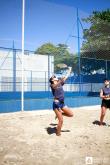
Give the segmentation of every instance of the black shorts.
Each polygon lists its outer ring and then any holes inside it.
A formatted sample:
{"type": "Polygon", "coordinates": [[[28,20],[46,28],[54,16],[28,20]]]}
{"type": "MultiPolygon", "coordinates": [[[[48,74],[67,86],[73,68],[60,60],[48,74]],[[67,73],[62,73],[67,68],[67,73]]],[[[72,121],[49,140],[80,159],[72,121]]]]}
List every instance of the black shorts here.
{"type": "Polygon", "coordinates": [[[107,100],[103,99],[102,102],[101,107],[103,107],[103,106],[107,108],[110,108],[110,100],[107,100]]]}
{"type": "Polygon", "coordinates": [[[54,100],[53,103],[53,110],[58,109],[58,110],[62,109],[65,105],[64,101],[54,100]]]}

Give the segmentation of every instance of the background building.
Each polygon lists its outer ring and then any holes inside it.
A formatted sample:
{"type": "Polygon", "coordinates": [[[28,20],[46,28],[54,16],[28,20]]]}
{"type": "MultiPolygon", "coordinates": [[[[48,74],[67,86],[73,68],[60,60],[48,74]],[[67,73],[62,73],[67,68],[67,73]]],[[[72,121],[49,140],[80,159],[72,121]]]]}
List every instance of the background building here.
{"type": "MultiPolygon", "coordinates": [[[[54,57],[49,55],[44,55],[34,54],[34,52],[26,51],[25,52],[23,59],[24,57],[24,90],[27,91],[44,91],[48,90],[48,80],[51,75],[54,71],[54,57]]],[[[22,73],[21,69],[22,65],[22,55],[21,50],[11,49],[5,49],[1,48],[0,51],[0,91],[20,91],[21,89],[21,85],[22,73]]]]}

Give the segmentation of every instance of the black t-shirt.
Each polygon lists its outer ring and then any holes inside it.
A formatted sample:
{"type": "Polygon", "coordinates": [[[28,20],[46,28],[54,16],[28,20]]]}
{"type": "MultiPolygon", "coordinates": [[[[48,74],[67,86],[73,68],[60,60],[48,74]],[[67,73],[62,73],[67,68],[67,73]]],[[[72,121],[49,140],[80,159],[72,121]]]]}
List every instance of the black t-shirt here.
{"type": "Polygon", "coordinates": [[[107,96],[105,95],[110,95],[110,86],[109,88],[105,87],[101,89],[103,90],[103,94],[103,95],[107,96]]]}
{"type": "Polygon", "coordinates": [[[61,79],[57,81],[59,82],[56,84],[51,84],[50,86],[52,90],[53,96],[57,99],[61,101],[64,101],[64,90],[63,89],[64,81],[65,80],[61,79]]]}

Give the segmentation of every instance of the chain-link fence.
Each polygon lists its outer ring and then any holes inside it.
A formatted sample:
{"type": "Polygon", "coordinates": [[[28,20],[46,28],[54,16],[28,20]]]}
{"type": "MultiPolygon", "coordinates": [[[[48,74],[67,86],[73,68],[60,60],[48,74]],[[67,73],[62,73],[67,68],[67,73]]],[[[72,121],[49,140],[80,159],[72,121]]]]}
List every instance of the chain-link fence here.
{"type": "MultiPolygon", "coordinates": [[[[51,108],[50,104],[52,96],[51,94],[49,80],[50,76],[54,74],[59,78],[65,75],[68,69],[68,65],[72,67],[72,71],[66,82],[64,86],[65,96],[70,98],[80,96],[99,96],[99,91],[103,84],[103,82],[106,77],[110,79],[110,62],[109,60],[94,58],[82,57],[78,58],[77,56],[72,56],[58,55],[55,57],[51,55],[39,55],[32,52],[25,53],[24,58],[24,95],[25,109],[36,109],[36,105],[38,106],[40,102],[43,107],[51,108]],[[41,99],[40,101],[39,103],[39,99],[41,99]],[[33,100],[34,98],[34,104],[33,100]]],[[[4,107],[11,110],[16,111],[21,109],[21,87],[22,83],[21,60],[21,51],[14,49],[8,49],[2,48],[0,51],[0,94],[0,106],[2,110],[4,107]],[[9,101],[12,100],[14,105],[9,107],[9,101]]],[[[68,102],[71,103],[71,101],[68,102]]]]}
{"type": "MultiPolygon", "coordinates": [[[[23,83],[22,80],[22,64],[21,41],[21,24],[22,20],[17,16],[21,14],[21,10],[18,9],[22,7],[20,2],[13,2],[13,4],[20,7],[15,10],[11,10],[14,16],[13,20],[10,16],[10,20],[15,21],[11,24],[7,24],[9,21],[4,22],[1,32],[2,34],[2,29],[6,29],[9,25],[10,28],[9,31],[3,32],[4,36],[0,40],[0,100],[3,100],[7,102],[0,102],[0,109],[4,108],[5,109],[9,107],[16,111],[16,107],[18,107],[17,109],[21,110],[21,93],[24,92],[24,103],[25,101],[24,109],[34,109],[38,108],[42,105],[48,109],[49,108],[48,103],[52,96],[50,88],[49,79],[54,73],[59,78],[65,75],[69,66],[71,66],[72,70],[71,74],[66,81],[64,87],[66,99],[67,97],[70,99],[77,96],[92,96],[92,105],[93,103],[93,96],[99,96],[99,92],[105,78],[110,79],[110,22],[109,16],[110,11],[109,9],[99,12],[97,11],[89,13],[75,7],[73,2],[70,6],[59,2],[55,3],[48,1],[32,1],[26,4],[25,27],[24,31],[25,35],[25,39],[24,44],[25,52],[23,56],[24,62],[23,73],[23,83]],[[10,105],[8,100],[13,99],[13,103],[14,104],[10,105]],[[13,34],[16,36],[14,41],[13,41],[13,34]],[[10,31],[10,35],[6,33],[10,31]],[[32,99],[36,99],[34,103],[32,99]],[[23,92],[22,89],[22,83],[23,85],[23,92]],[[17,100],[19,103],[16,105],[17,100]],[[39,101],[40,98],[44,98],[42,99],[39,101]],[[11,38],[8,37],[12,36],[11,38]],[[19,48],[21,49],[14,49],[19,48]],[[32,50],[34,51],[27,51],[32,50]]],[[[74,101],[68,101],[70,105],[74,101]]],[[[6,14],[8,17],[8,10],[6,14]]]]}
{"type": "MultiPolygon", "coordinates": [[[[65,75],[67,71],[67,67],[70,66],[72,67],[72,72],[68,79],[67,79],[65,87],[65,91],[76,92],[86,92],[84,91],[93,92],[98,92],[101,85],[102,85],[104,78],[110,78],[110,61],[108,60],[94,58],[82,57],[81,56],[80,61],[78,57],[73,56],[67,57],[69,56],[58,55],[54,59],[54,56],[48,55],[37,55],[31,52],[28,52],[28,56],[27,54],[23,55],[25,56],[24,61],[24,91],[32,92],[33,91],[50,91],[49,84],[49,77],[54,74],[59,78],[65,75]]],[[[0,50],[0,91],[3,92],[12,92],[21,91],[21,57],[20,50],[11,50],[13,49],[8,50],[4,48],[4,49],[0,50]]]]}

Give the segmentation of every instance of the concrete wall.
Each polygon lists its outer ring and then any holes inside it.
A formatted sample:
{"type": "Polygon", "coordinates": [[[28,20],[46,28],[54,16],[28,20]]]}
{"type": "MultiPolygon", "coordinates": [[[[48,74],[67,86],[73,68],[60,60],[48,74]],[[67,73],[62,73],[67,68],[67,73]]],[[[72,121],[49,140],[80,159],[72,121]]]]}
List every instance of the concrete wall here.
{"type": "MultiPolygon", "coordinates": [[[[48,79],[54,71],[54,57],[52,56],[35,54],[31,52],[32,53],[25,54],[23,58],[24,60],[24,80],[25,84],[24,85],[24,89],[25,91],[29,90],[44,90],[48,88],[48,84],[47,83],[48,79]],[[45,83],[46,83],[46,85],[44,84],[39,84],[40,82],[45,83]],[[34,83],[38,83],[37,85],[34,83]]],[[[8,50],[0,50],[0,90],[3,91],[13,91],[14,89],[18,91],[21,90],[21,84],[22,70],[21,72],[22,64],[22,56],[21,51],[18,51],[10,49],[8,50]],[[14,83],[11,82],[16,82],[16,84],[14,83]]]]}

